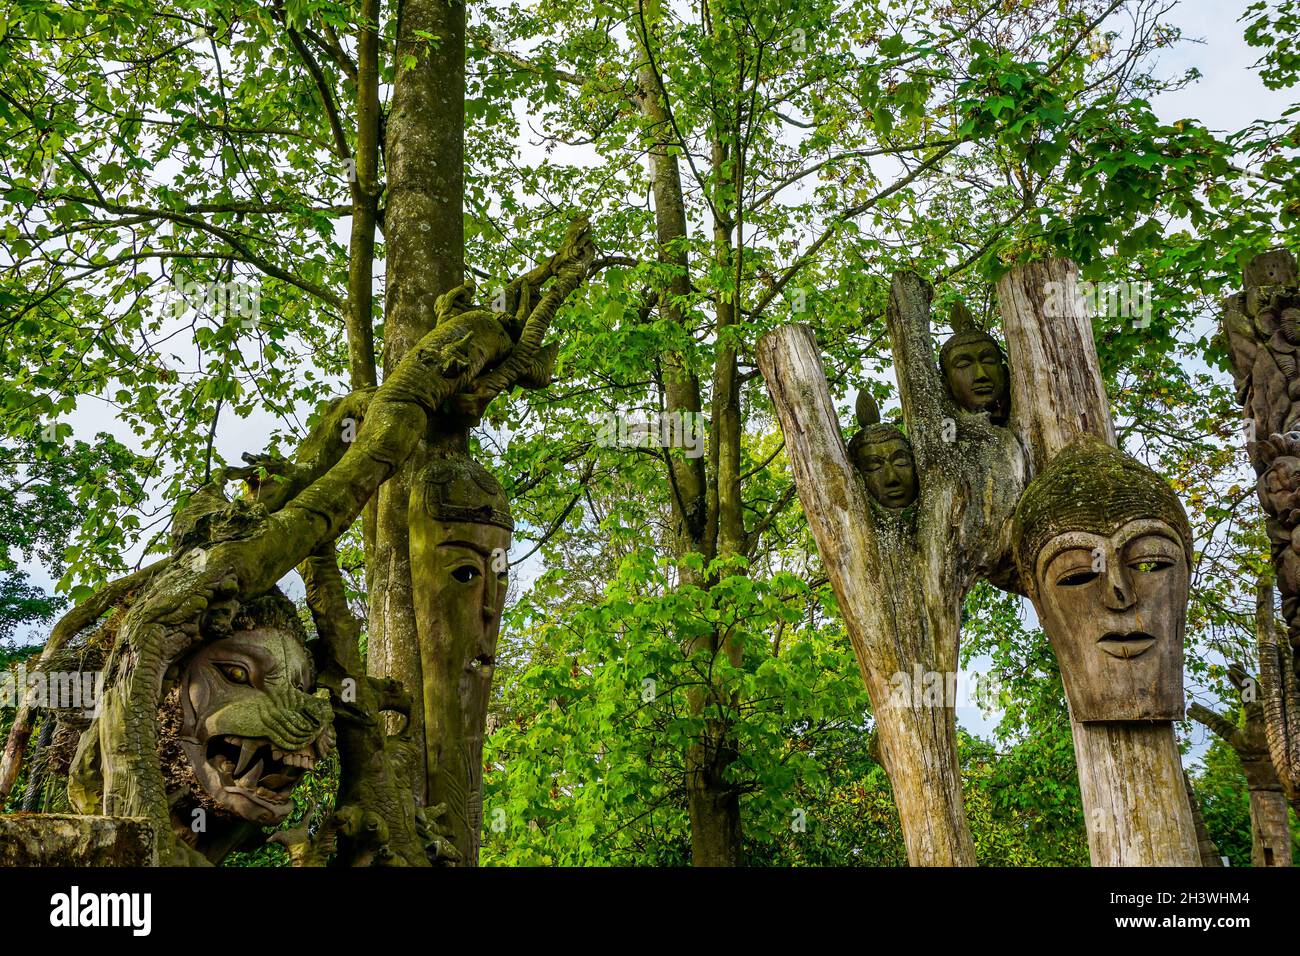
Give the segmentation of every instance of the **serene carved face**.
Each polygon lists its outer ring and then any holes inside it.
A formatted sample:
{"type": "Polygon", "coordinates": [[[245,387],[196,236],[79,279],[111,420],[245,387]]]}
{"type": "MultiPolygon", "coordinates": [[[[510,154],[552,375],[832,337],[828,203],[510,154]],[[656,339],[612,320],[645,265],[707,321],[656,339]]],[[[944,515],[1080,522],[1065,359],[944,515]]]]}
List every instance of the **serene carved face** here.
{"type": "Polygon", "coordinates": [[[976,341],[954,346],[946,357],[943,370],[949,390],[954,400],[967,411],[999,413],[1004,407],[1008,392],[1008,371],[999,348],[993,343],[976,341]]]}
{"type": "Polygon", "coordinates": [[[450,800],[448,821],[458,843],[476,847],[482,827],[481,789],[483,722],[487,707],[508,580],[506,557],[511,539],[510,531],[493,524],[439,520],[420,507],[410,509],[410,546],[415,608],[424,671],[427,761],[466,798],[450,800]],[[443,743],[457,742],[457,747],[444,749],[443,743]]]}
{"type": "Polygon", "coordinates": [[[907,507],[916,499],[918,489],[914,461],[908,442],[901,437],[895,440],[864,445],[857,456],[857,464],[862,473],[869,492],[878,503],[887,508],[900,509],[907,507]]]}
{"type": "Polygon", "coordinates": [[[329,704],[308,694],[313,682],[312,664],[306,650],[295,637],[273,629],[240,631],[202,647],[184,667],[181,680],[182,743],[198,778],[219,806],[245,819],[267,826],[283,821],[292,809],[290,794],[303,775],[328,753],[332,745],[331,713],[329,704]]]}
{"type": "Polygon", "coordinates": [[[1140,519],[1126,523],[1108,536],[1082,531],[1067,531],[1049,540],[1036,558],[1035,603],[1060,664],[1073,714],[1080,721],[1181,719],[1183,712],[1182,656],[1189,574],[1184,548],[1175,529],[1160,519],[1140,519]]]}

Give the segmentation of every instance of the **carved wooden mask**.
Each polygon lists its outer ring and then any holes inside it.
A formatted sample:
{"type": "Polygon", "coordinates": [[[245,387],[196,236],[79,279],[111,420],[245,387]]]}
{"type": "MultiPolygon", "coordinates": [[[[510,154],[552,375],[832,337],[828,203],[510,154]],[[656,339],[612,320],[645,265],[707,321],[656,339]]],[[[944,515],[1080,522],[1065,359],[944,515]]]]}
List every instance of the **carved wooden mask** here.
{"type": "Polygon", "coordinates": [[[883,507],[899,511],[912,504],[918,496],[919,487],[910,441],[892,425],[874,424],[864,428],[853,437],[848,447],[851,460],[862,476],[870,496],[883,507]]]}
{"type": "Polygon", "coordinates": [[[1015,535],[1017,558],[1022,577],[1057,657],[1073,716],[1081,722],[1175,720],[1184,717],[1183,644],[1189,583],[1191,534],[1182,505],[1166,483],[1139,462],[1099,441],[1089,440],[1067,448],[1030,484],[1017,509],[1015,535]]]}

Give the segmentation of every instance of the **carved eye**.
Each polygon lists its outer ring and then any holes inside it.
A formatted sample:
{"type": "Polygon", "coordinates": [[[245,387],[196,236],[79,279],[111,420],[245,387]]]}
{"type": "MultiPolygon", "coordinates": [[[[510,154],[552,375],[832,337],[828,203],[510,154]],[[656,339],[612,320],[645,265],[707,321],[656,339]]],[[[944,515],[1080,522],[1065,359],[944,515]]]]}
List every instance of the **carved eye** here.
{"type": "Polygon", "coordinates": [[[453,578],[459,582],[465,584],[469,583],[481,575],[481,571],[477,568],[471,565],[461,565],[451,572],[453,578]]]}
{"type": "Polygon", "coordinates": [[[251,685],[251,678],[247,669],[241,665],[226,663],[218,663],[217,666],[227,680],[234,684],[243,685],[251,685]]]}
{"type": "Polygon", "coordinates": [[[1136,559],[1129,564],[1130,568],[1145,573],[1150,573],[1162,570],[1172,566],[1174,562],[1162,556],[1153,556],[1136,559]]]}
{"type": "Polygon", "coordinates": [[[884,459],[872,456],[865,459],[863,463],[864,470],[873,471],[881,469],[885,464],[884,459]]]}
{"type": "Polygon", "coordinates": [[[1090,583],[1099,577],[1099,572],[1084,568],[1067,572],[1057,580],[1058,586],[1073,587],[1081,586],[1090,583]]]}

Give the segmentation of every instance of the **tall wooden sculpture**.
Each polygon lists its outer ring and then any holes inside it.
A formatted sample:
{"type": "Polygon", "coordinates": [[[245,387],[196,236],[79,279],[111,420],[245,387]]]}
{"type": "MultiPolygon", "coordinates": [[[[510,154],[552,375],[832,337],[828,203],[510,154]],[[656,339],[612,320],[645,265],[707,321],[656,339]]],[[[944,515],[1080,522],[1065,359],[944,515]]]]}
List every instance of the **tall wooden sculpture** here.
{"type": "Polygon", "coordinates": [[[1286,635],[1280,638],[1273,620],[1269,586],[1269,608],[1259,608],[1260,680],[1266,736],[1273,766],[1292,805],[1300,806],[1300,669],[1300,539],[1300,278],[1295,257],[1285,250],[1275,250],[1255,257],[1245,269],[1243,292],[1224,300],[1222,327],[1246,424],[1246,451],[1257,476],[1257,492],[1263,510],[1286,635]]]}
{"type": "Polygon", "coordinates": [[[1191,539],[1180,507],[1164,483],[1117,452],[1088,317],[1078,307],[1049,319],[1044,305],[1053,283],[1071,289],[1078,278],[1072,263],[1056,260],[1018,267],[998,285],[1008,342],[1010,414],[1007,418],[1007,372],[999,347],[960,311],[937,369],[929,331],[929,290],[919,278],[904,273],[893,278],[887,321],[920,494],[913,506],[891,509],[889,493],[855,474],[842,440],[811,330],[801,326],[780,327],[760,340],[758,357],[781,422],[800,497],[857,652],[877,722],[913,865],[972,861],[951,750],[953,714],[898,703],[884,689],[890,675],[916,668],[955,672],[961,603],[969,587],[981,577],[1005,588],[1041,594],[1043,625],[1062,650],[1061,665],[1080,711],[1073,723],[1092,859],[1095,865],[1197,865],[1197,843],[1171,722],[1181,714],[1181,637],[1191,539]],[[1077,550],[1086,543],[1090,568],[1097,550],[1110,577],[1078,581],[1081,591],[1067,592],[1077,550]],[[1100,471],[1082,480],[1058,454],[1088,438],[1084,447],[1100,471]],[[1012,518],[1030,472],[1043,482],[1023,513],[1018,540],[1012,518]],[[1107,667],[1124,679],[1119,692],[1104,691],[1107,667]],[[1133,572],[1155,575],[1139,588],[1129,580],[1133,572]],[[919,733],[918,722],[945,729],[943,733],[919,733]],[[1016,565],[1016,540],[1027,564],[1016,565]]]}
{"type": "Polygon", "coordinates": [[[898,806],[909,860],[913,865],[974,865],[974,848],[964,810],[956,751],[955,699],[897,692],[919,672],[947,687],[955,682],[963,595],[979,578],[994,575],[1007,549],[1009,522],[1023,484],[1023,454],[1012,432],[992,424],[986,409],[969,409],[955,402],[937,365],[930,330],[931,289],[919,276],[900,273],[892,282],[887,317],[907,432],[879,423],[873,402],[863,401],[859,415],[862,428],[845,448],[811,328],[799,324],[778,328],[759,341],[758,359],[779,416],[800,498],[842,611],[873,708],[884,762],[898,806]]]}

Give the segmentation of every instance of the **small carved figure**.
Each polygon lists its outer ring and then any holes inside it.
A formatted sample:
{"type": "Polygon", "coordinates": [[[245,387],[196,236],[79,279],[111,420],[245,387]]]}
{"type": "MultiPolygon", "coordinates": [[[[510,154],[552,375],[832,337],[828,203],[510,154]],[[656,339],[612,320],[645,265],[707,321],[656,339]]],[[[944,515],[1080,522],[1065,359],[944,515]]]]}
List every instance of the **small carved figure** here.
{"type": "Polygon", "coordinates": [[[959,406],[970,412],[988,412],[992,424],[1005,425],[1009,414],[1009,373],[1003,351],[998,341],[977,327],[969,311],[959,303],[954,303],[951,318],[954,334],[943,344],[940,355],[940,366],[950,395],[959,406]]]}
{"type": "Polygon", "coordinates": [[[911,443],[896,425],[881,423],[879,408],[870,393],[864,389],[858,396],[856,411],[860,429],[849,442],[848,449],[851,461],[862,475],[871,497],[883,507],[895,510],[905,509],[917,499],[918,484],[911,443]]]}
{"type": "Polygon", "coordinates": [[[1073,716],[1080,721],[1169,721],[1183,718],[1183,644],[1191,558],[1192,534],[1183,507],[1167,483],[1143,464],[1099,440],[1087,439],[1065,448],[1030,484],[1017,507],[1013,539],[1022,580],[1056,654],[1073,716]]]}

